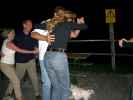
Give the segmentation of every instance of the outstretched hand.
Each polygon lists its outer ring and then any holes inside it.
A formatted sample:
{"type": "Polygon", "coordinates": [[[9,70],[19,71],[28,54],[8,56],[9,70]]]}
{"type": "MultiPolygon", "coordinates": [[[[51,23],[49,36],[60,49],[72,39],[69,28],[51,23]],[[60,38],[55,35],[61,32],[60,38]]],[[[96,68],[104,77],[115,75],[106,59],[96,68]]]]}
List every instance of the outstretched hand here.
{"type": "Polygon", "coordinates": [[[121,48],[123,47],[123,42],[129,42],[124,38],[120,40],[119,39],[118,43],[121,48]]]}

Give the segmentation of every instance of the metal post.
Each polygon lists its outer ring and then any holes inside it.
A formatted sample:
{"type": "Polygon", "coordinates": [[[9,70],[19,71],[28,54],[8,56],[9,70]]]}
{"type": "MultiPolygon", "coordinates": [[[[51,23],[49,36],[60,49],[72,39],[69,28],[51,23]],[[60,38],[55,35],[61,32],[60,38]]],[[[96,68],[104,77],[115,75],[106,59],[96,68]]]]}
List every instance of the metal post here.
{"type": "Polygon", "coordinates": [[[114,72],[116,68],[115,63],[115,46],[114,33],[114,27],[113,23],[109,23],[109,29],[110,39],[111,43],[110,41],[111,51],[111,56],[112,68],[114,72]]]}

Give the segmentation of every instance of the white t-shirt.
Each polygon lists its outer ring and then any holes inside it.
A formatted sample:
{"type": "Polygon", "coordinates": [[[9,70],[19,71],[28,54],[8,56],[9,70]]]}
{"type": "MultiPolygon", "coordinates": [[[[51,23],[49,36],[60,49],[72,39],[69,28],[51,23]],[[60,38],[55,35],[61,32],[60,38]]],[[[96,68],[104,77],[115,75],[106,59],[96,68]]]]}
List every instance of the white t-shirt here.
{"type": "Polygon", "coordinates": [[[14,64],[15,62],[15,50],[14,50],[7,48],[7,45],[8,39],[5,39],[2,45],[2,47],[1,51],[4,55],[5,56],[1,57],[1,62],[3,63],[10,64],[14,64]]]}
{"type": "MultiPolygon", "coordinates": [[[[43,60],[45,54],[47,50],[48,44],[48,42],[40,40],[39,40],[38,44],[39,42],[39,60],[43,60]]],[[[35,29],[31,32],[36,32],[42,35],[46,36],[48,34],[48,30],[36,29],[35,29]]]]}

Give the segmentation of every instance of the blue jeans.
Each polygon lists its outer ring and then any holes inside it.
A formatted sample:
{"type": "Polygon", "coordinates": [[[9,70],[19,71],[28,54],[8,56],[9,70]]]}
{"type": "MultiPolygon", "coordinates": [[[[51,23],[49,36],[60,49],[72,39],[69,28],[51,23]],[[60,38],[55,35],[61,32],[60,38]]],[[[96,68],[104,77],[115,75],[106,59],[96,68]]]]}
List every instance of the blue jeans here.
{"type": "MultiPolygon", "coordinates": [[[[45,56],[44,60],[48,74],[49,77],[51,82],[51,100],[68,100],[69,94],[69,86],[70,82],[69,75],[68,60],[66,54],[63,52],[47,52],[45,56]]],[[[45,77],[44,75],[43,77],[45,77]]]]}
{"type": "Polygon", "coordinates": [[[40,61],[41,74],[42,88],[42,100],[50,100],[50,95],[51,83],[48,76],[48,73],[47,73],[45,65],[44,60],[40,60],[39,63],[40,61]]]}

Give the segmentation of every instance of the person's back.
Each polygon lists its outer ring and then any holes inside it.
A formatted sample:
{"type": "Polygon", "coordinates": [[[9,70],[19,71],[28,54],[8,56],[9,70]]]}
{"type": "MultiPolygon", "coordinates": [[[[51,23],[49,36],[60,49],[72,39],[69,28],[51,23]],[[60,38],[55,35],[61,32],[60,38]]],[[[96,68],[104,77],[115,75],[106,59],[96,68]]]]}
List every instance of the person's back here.
{"type": "Polygon", "coordinates": [[[72,31],[78,30],[82,30],[87,28],[88,27],[84,24],[77,24],[76,22],[72,22],[64,21],[65,22],[61,22],[56,25],[53,31],[53,34],[55,34],[55,39],[56,37],[55,42],[50,46],[53,48],[61,48],[66,49],[67,48],[67,44],[68,40],[72,37],[70,37],[72,31]]]}

